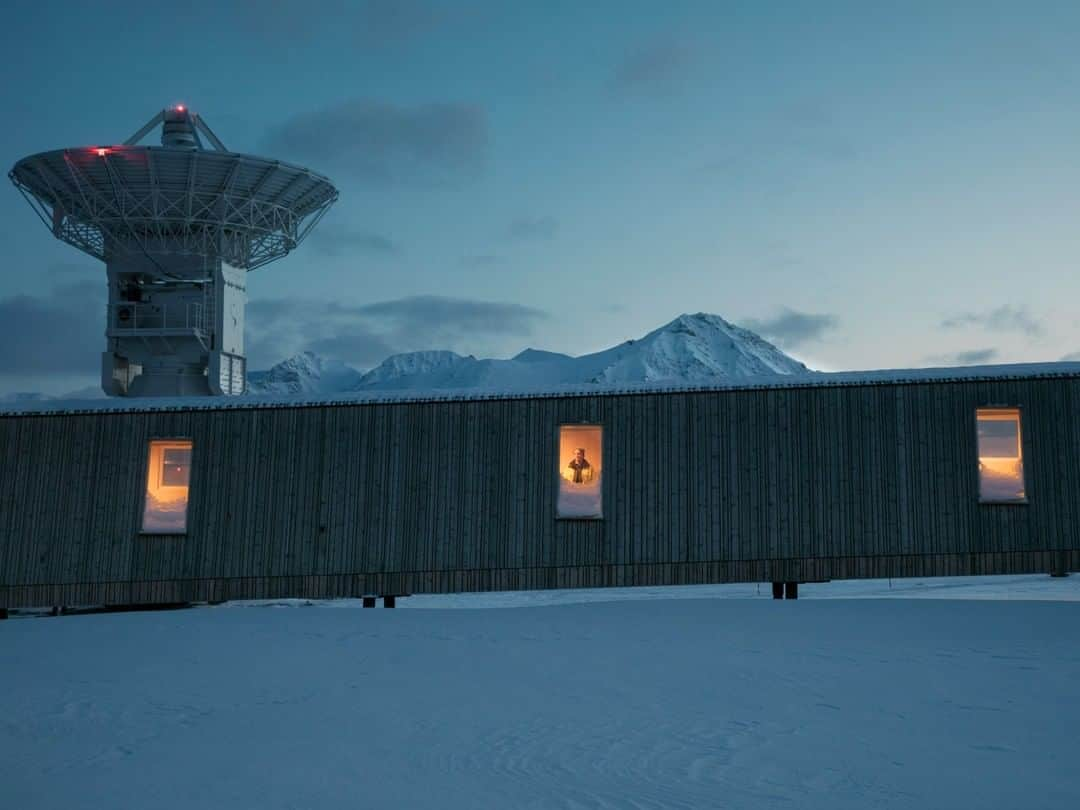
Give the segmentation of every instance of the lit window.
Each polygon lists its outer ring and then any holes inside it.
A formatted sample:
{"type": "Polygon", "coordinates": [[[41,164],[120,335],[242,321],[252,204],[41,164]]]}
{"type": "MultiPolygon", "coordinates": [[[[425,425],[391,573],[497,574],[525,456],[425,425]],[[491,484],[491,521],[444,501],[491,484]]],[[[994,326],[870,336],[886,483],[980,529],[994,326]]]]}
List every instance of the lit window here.
{"type": "Polygon", "coordinates": [[[602,461],[602,427],[595,425],[565,425],[560,427],[559,444],[559,488],[557,506],[557,518],[602,518],[602,492],[601,483],[602,461]]]}
{"type": "Polygon", "coordinates": [[[1020,421],[1020,412],[1018,408],[984,408],[977,411],[979,469],[980,500],[984,502],[1026,502],[1024,478],[1020,421]]]}
{"type": "Polygon", "coordinates": [[[142,533],[167,534],[182,534],[186,532],[186,515],[188,500],[192,444],[190,440],[154,440],[150,441],[145,504],[142,523],[142,533]]]}

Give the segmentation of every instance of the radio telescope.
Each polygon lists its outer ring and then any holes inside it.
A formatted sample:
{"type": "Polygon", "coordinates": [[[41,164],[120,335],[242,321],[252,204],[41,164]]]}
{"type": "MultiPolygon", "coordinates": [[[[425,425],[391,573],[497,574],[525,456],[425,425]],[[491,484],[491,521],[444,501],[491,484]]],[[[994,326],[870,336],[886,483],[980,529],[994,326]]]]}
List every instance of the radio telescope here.
{"type": "Polygon", "coordinates": [[[106,263],[109,293],[106,324],[107,347],[102,356],[102,388],[112,396],[234,395],[245,393],[246,373],[243,331],[247,272],[287,255],[306,237],[339,195],[328,178],[293,164],[228,151],[199,115],[180,105],[162,110],[121,145],[71,148],[37,153],[18,161],[8,175],[55,237],[106,263]],[[138,143],[160,125],[162,146],[145,146],[138,143]]]}

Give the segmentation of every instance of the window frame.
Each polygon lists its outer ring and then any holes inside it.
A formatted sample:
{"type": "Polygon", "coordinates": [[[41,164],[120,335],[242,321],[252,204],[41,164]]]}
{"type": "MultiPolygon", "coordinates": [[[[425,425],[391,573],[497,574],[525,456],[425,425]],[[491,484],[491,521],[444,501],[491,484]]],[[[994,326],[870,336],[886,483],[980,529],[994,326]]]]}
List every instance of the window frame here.
{"type": "Polygon", "coordinates": [[[554,440],[554,454],[555,462],[553,469],[555,480],[555,520],[560,521],[588,522],[597,521],[603,521],[605,517],[605,503],[607,499],[605,477],[603,472],[607,465],[607,443],[605,437],[605,425],[601,422],[585,421],[581,422],[558,422],[554,440]],[[600,504],[599,515],[559,515],[559,496],[562,486],[561,441],[564,428],[599,428],[601,449],[600,456],[600,504]]]}
{"type": "MultiPolygon", "coordinates": [[[[173,435],[169,436],[154,435],[144,441],[144,462],[142,466],[143,474],[141,480],[142,493],[141,506],[138,519],[138,535],[152,537],[168,536],[175,537],[183,537],[189,534],[191,497],[194,480],[194,470],[196,454],[194,438],[190,435],[182,436],[173,435]],[[152,447],[155,442],[176,443],[185,442],[190,445],[191,458],[189,462],[187,497],[185,504],[183,531],[162,531],[148,530],[144,529],[150,473],[156,472],[156,476],[159,480],[158,487],[168,486],[160,483],[164,471],[160,468],[156,471],[150,469],[152,447]]],[[[161,457],[164,465],[164,450],[161,457]]]]}
{"type": "Polygon", "coordinates": [[[1029,456],[1024,427],[1024,407],[1018,404],[993,403],[976,406],[974,422],[975,440],[975,457],[976,463],[974,467],[977,498],[979,506],[986,505],[1022,506],[1030,504],[1029,487],[1029,478],[1027,470],[1027,460],[1029,456]],[[1024,498],[984,498],[982,492],[982,483],[979,471],[980,458],[979,447],[979,414],[985,411],[1016,411],[1018,439],[1018,449],[1020,454],[1022,483],[1024,494],[1024,498]]]}

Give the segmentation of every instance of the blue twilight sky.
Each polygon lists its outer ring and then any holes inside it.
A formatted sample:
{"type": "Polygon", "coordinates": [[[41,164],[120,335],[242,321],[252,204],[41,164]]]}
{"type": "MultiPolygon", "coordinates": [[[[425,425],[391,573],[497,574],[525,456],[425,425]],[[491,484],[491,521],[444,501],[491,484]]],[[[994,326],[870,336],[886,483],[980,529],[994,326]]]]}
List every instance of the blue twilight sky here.
{"type": "MultiPolygon", "coordinates": [[[[505,358],[529,346],[581,355],[639,336],[684,312],[708,311],[755,329],[812,366],[829,370],[1080,359],[1080,3],[688,2],[277,1],[72,4],[16,1],[0,25],[0,162],[9,168],[25,154],[59,147],[120,142],[165,105],[182,102],[201,113],[230,149],[298,162],[331,176],[342,199],[298,252],[251,275],[248,342],[252,367],[263,367],[306,347],[366,368],[392,352],[434,348],[505,358]]],[[[104,267],[52,239],[12,185],[0,197],[4,264],[0,273],[0,390],[61,390],[96,383],[103,331],[104,267]]]]}

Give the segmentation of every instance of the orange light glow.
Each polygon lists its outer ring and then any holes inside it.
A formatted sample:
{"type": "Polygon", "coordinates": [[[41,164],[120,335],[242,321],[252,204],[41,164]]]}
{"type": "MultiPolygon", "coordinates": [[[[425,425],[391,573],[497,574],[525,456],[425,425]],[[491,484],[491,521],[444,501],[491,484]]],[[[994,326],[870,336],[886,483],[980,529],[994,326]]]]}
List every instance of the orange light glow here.
{"type": "Polygon", "coordinates": [[[601,478],[603,461],[602,442],[602,427],[598,425],[564,425],[560,427],[558,463],[559,487],[557,509],[557,516],[565,518],[598,518],[602,516],[602,495],[601,478]]]}
{"type": "Polygon", "coordinates": [[[573,483],[576,475],[579,471],[570,466],[575,459],[578,450],[584,450],[584,459],[588,466],[582,479],[587,482],[599,477],[602,463],[602,427],[591,426],[562,426],[560,430],[560,446],[559,453],[560,475],[564,480],[573,483]]]}
{"type": "Polygon", "coordinates": [[[97,148],[95,151],[99,157],[103,157],[108,154],[108,150],[105,148],[97,148]]]}
{"type": "Polygon", "coordinates": [[[987,408],[977,410],[980,500],[987,502],[1022,502],[1026,500],[1021,433],[1020,412],[1018,408],[987,408]]]}
{"type": "Polygon", "coordinates": [[[147,476],[147,484],[142,529],[143,533],[181,534],[186,532],[186,514],[188,501],[190,466],[192,444],[191,440],[154,440],[150,442],[147,476]]]}
{"type": "Polygon", "coordinates": [[[175,109],[179,112],[183,112],[185,109],[184,105],[177,105],[175,109]]]}

